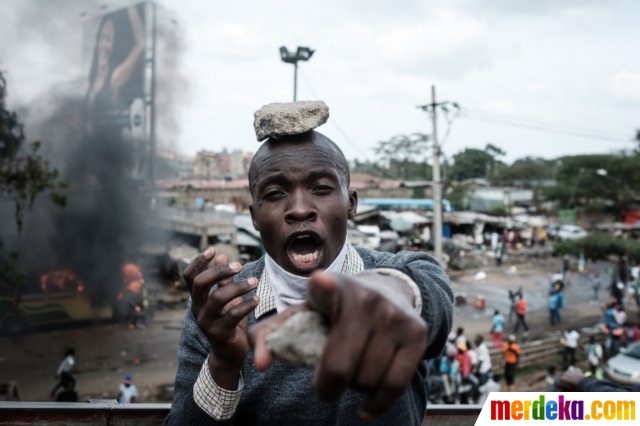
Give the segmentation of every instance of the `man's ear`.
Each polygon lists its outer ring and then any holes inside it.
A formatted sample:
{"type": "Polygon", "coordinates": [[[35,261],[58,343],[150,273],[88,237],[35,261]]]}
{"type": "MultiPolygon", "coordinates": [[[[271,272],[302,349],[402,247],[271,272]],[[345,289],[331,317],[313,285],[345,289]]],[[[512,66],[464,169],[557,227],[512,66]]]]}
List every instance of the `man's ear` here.
{"type": "Polygon", "coordinates": [[[358,196],[356,190],[352,189],[348,189],[349,202],[348,219],[352,219],[355,217],[357,210],[358,196]]]}
{"type": "Polygon", "coordinates": [[[253,204],[252,202],[249,206],[249,208],[253,226],[256,231],[259,231],[256,218],[255,217],[253,206],[253,204]]]}

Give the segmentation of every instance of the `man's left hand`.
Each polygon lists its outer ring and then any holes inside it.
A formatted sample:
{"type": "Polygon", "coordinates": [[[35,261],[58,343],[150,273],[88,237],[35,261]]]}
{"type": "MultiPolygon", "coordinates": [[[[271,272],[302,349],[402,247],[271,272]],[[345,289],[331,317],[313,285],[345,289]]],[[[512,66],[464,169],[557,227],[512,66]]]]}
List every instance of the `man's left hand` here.
{"type": "Polygon", "coordinates": [[[254,348],[256,369],[267,370],[273,361],[265,342],[266,336],[296,312],[309,309],[317,311],[328,317],[331,323],[331,328],[325,348],[316,370],[313,385],[319,396],[324,399],[333,400],[341,396],[347,388],[365,392],[367,396],[359,411],[361,418],[371,418],[382,414],[391,408],[408,387],[427,348],[428,336],[427,324],[413,309],[413,293],[408,284],[396,277],[379,274],[374,271],[366,271],[354,276],[335,275],[324,273],[314,275],[309,283],[307,303],[292,308],[257,324],[251,332],[254,348]],[[378,290],[383,288],[394,288],[392,293],[378,290]]]}

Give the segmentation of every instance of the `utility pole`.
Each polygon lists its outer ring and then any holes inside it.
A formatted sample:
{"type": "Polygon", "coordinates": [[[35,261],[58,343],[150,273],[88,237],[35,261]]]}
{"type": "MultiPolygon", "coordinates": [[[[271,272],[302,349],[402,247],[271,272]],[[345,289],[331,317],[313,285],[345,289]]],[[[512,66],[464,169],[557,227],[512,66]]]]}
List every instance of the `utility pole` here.
{"type": "Polygon", "coordinates": [[[434,252],[436,260],[441,263],[443,262],[442,251],[442,234],[443,230],[442,215],[442,199],[441,188],[440,165],[440,148],[437,136],[437,108],[435,86],[431,86],[431,90],[432,100],[431,104],[432,110],[432,133],[433,155],[433,179],[434,219],[434,252]]]}
{"type": "Polygon", "coordinates": [[[433,227],[434,255],[438,262],[443,263],[443,253],[442,240],[443,226],[442,203],[442,185],[440,169],[440,145],[438,140],[437,125],[437,110],[439,106],[442,110],[447,111],[446,106],[451,104],[454,108],[459,109],[458,103],[448,101],[437,103],[436,96],[435,86],[431,86],[431,103],[417,107],[425,111],[431,113],[432,121],[432,132],[433,160],[432,187],[434,204],[433,211],[434,216],[433,227]]]}

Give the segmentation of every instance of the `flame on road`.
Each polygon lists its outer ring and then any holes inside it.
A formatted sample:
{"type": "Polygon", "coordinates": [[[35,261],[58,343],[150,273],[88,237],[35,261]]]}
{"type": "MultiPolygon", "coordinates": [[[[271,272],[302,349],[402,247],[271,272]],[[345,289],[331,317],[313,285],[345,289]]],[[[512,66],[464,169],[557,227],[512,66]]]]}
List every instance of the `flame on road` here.
{"type": "Polygon", "coordinates": [[[140,293],[145,282],[144,277],[141,270],[139,266],[134,263],[128,262],[123,265],[121,269],[123,274],[124,280],[124,284],[127,290],[131,291],[133,293],[140,293]]]}

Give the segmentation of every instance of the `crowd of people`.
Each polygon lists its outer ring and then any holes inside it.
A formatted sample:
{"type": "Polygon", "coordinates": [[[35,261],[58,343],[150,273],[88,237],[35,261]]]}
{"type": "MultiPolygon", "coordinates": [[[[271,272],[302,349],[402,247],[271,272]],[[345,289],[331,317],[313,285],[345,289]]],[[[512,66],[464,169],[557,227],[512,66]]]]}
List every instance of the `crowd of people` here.
{"type": "Polygon", "coordinates": [[[429,400],[435,403],[477,403],[490,392],[495,390],[496,377],[491,375],[492,365],[489,349],[482,335],[477,335],[473,342],[469,341],[464,334],[464,328],[459,328],[450,335],[443,355],[428,362],[427,387],[429,391],[429,400]]]}
{"type": "MultiPolygon", "coordinates": [[[[529,328],[526,319],[528,305],[522,288],[508,290],[509,306],[508,317],[496,309],[493,315],[489,347],[479,334],[472,343],[467,340],[461,327],[451,334],[443,357],[430,362],[428,384],[430,401],[437,403],[481,403],[490,391],[514,391],[522,349],[517,340],[517,333],[522,329],[526,338],[529,328]],[[493,374],[489,348],[499,348],[502,353],[503,372],[502,376],[493,374]],[[512,335],[505,336],[507,324],[512,328],[512,335]],[[502,378],[504,386],[499,383],[502,378]]],[[[617,270],[610,270],[612,299],[607,308],[603,323],[603,330],[606,335],[604,346],[594,336],[590,336],[588,343],[581,347],[579,331],[571,327],[561,330],[562,364],[548,366],[545,373],[528,382],[529,387],[541,382],[545,382],[545,391],[560,391],[561,375],[575,370],[579,355],[583,355],[588,367],[582,377],[592,377],[598,381],[604,378],[604,361],[619,352],[621,347],[640,340],[640,328],[628,322],[625,310],[625,296],[630,293],[636,298],[637,293],[630,290],[636,287],[638,272],[628,267],[623,256],[617,270]]],[[[572,265],[570,258],[566,255],[562,260],[562,269],[551,277],[548,290],[549,321],[552,327],[561,323],[566,289],[573,279],[574,272],[586,273],[584,256],[578,256],[576,265],[572,265]]],[[[590,304],[598,304],[600,294],[606,275],[595,271],[587,275],[591,291],[590,304]]],[[[499,251],[504,238],[493,238],[499,251]]]]}

